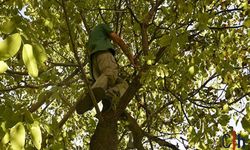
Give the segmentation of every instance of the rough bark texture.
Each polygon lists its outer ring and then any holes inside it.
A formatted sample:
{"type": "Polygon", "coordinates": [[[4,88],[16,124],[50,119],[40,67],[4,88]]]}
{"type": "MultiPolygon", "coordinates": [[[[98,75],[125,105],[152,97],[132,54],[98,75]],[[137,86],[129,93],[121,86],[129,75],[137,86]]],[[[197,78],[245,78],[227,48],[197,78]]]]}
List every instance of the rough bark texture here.
{"type": "Polygon", "coordinates": [[[90,144],[90,149],[93,150],[117,150],[118,147],[117,122],[120,116],[125,109],[128,104],[133,97],[133,96],[138,90],[141,86],[141,85],[138,79],[139,79],[139,75],[137,75],[134,79],[125,93],[120,100],[120,102],[119,104],[116,112],[112,111],[106,112],[107,113],[102,113],[103,121],[99,121],[94,134],[91,139],[90,144]]]}
{"type": "Polygon", "coordinates": [[[114,111],[110,111],[106,113],[102,113],[103,121],[99,121],[94,134],[91,139],[90,146],[90,150],[117,150],[118,146],[117,123],[117,118],[114,111]]]}

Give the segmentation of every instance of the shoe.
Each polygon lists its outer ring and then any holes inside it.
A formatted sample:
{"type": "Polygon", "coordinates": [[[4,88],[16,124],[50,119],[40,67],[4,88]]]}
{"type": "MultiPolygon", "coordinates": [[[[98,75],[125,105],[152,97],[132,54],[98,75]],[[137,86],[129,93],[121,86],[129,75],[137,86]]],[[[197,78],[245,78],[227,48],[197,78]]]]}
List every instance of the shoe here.
{"type": "MultiPolygon", "coordinates": [[[[87,93],[84,98],[81,97],[76,104],[76,111],[78,114],[82,114],[89,110],[91,110],[94,106],[92,102],[92,101],[91,97],[89,93],[87,93]]],[[[97,101],[97,103],[102,100],[105,96],[105,90],[102,88],[93,88],[92,90],[94,94],[97,101]]]]}
{"type": "Polygon", "coordinates": [[[106,112],[111,110],[112,106],[111,108],[112,104],[112,97],[108,95],[106,95],[102,101],[103,107],[102,112],[106,112]]]}
{"type": "Polygon", "coordinates": [[[102,101],[103,107],[102,112],[106,112],[111,110],[115,111],[116,109],[117,103],[118,105],[119,97],[112,94],[106,93],[106,94],[102,101]],[[112,95],[114,96],[111,96],[112,95]]]}

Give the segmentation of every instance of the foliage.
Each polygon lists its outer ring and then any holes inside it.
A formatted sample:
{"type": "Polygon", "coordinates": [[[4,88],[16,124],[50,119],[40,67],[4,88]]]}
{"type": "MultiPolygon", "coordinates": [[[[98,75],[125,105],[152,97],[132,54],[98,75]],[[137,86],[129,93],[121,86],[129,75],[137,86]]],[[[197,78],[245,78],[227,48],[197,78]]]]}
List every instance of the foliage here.
{"type": "Polygon", "coordinates": [[[221,149],[220,136],[225,133],[231,132],[229,122],[231,118],[238,124],[242,123],[245,134],[250,135],[250,105],[249,101],[250,89],[250,24],[250,7],[246,0],[220,0],[216,1],[208,0],[193,1],[189,0],[170,1],[152,0],[94,0],[88,1],[74,0],[70,1],[48,0],[39,1],[33,0],[2,0],[0,4],[0,36],[2,40],[0,44],[0,125],[0,148],[5,149],[15,148],[20,149],[75,149],[79,148],[86,149],[95,130],[97,123],[94,110],[81,116],[74,113],[70,118],[67,114],[72,109],[77,99],[86,89],[87,85],[82,79],[79,67],[81,66],[77,60],[79,55],[86,72],[87,78],[91,81],[88,64],[88,57],[86,47],[89,31],[98,23],[108,23],[128,43],[140,64],[140,68],[136,71],[130,66],[128,61],[122,53],[117,49],[117,59],[120,66],[120,75],[129,82],[141,71],[140,82],[143,86],[136,93],[126,109],[139,126],[134,126],[127,120],[119,121],[119,149],[124,149],[128,146],[131,147],[131,137],[130,128],[139,127],[144,148],[167,149],[178,142],[179,147],[202,149],[221,149]],[[61,121],[66,118],[66,122],[61,121]]]}

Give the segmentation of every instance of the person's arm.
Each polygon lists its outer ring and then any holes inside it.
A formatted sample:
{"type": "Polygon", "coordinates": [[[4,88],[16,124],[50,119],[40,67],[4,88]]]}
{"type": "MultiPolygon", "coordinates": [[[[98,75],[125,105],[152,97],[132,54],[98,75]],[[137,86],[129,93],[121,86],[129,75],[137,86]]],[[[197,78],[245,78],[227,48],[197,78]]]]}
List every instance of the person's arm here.
{"type": "Polygon", "coordinates": [[[135,63],[133,54],[130,52],[129,47],[115,32],[111,32],[109,35],[111,40],[112,40],[119,45],[124,53],[128,58],[132,65],[136,67],[136,64],[135,63]]]}

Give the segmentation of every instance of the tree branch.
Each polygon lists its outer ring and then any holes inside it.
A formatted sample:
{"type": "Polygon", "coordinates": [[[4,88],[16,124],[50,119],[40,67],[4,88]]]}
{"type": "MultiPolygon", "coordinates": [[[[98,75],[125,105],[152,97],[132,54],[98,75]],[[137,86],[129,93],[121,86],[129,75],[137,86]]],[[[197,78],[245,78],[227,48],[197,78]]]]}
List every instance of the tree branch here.
{"type": "Polygon", "coordinates": [[[140,71],[138,75],[134,77],[131,83],[128,88],[124,94],[120,99],[119,103],[117,107],[116,115],[119,116],[121,115],[131,100],[134,96],[137,91],[139,90],[142,85],[140,82],[140,79],[142,75],[142,71],[140,71]]]}
{"type": "Polygon", "coordinates": [[[232,102],[228,104],[231,105],[233,104],[236,103],[242,99],[247,96],[250,96],[250,92],[246,93],[232,102]]]}
{"type": "Polygon", "coordinates": [[[104,17],[103,16],[103,12],[102,14],[101,9],[98,10],[100,11],[98,11],[100,16],[101,16],[102,21],[106,24],[108,24],[104,17]]]}
{"type": "MultiPolygon", "coordinates": [[[[70,63],[55,63],[57,62],[53,63],[55,62],[50,62],[51,65],[56,66],[69,67],[79,67],[79,65],[78,64],[70,63]]],[[[83,63],[83,65],[84,65],[84,64],[83,63]]]]}
{"type": "Polygon", "coordinates": [[[99,10],[106,11],[112,11],[116,12],[129,13],[125,10],[127,9],[121,9],[107,8],[90,8],[92,9],[87,8],[83,8],[83,10],[90,11],[101,11],[99,10]]]}
{"type": "Polygon", "coordinates": [[[129,127],[130,131],[132,131],[134,143],[135,148],[137,148],[139,150],[145,150],[145,148],[143,146],[142,142],[143,136],[143,132],[140,127],[137,123],[135,119],[127,113],[125,113],[127,121],[129,122],[128,129],[129,127]]]}
{"type": "Polygon", "coordinates": [[[212,76],[211,74],[211,78],[210,76],[199,88],[192,91],[193,92],[188,93],[188,98],[195,96],[198,92],[199,94],[199,91],[207,85],[210,81],[218,76],[215,72],[212,76]]]}
{"type": "Polygon", "coordinates": [[[154,4],[150,10],[143,19],[143,24],[144,24],[148,25],[149,23],[152,19],[156,13],[158,8],[164,1],[165,0],[157,0],[155,4],[155,6],[154,4]]]}
{"type": "Polygon", "coordinates": [[[46,87],[51,85],[49,82],[48,84],[38,85],[27,85],[27,84],[23,86],[21,85],[13,86],[6,89],[0,89],[0,92],[8,92],[13,91],[19,89],[27,88],[36,89],[43,87],[46,87]]]}
{"type": "Polygon", "coordinates": [[[51,91],[46,91],[48,92],[44,94],[43,97],[39,98],[40,96],[39,94],[38,100],[39,101],[35,103],[31,105],[31,106],[28,110],[32,113],[36,111],[38,109],[47,101],[48,101],[48,99],[52,96],[53,92],[51,91]]]}
{"type": "Polygon", "coordinates": [[[130,0],[126,0],[127,9],[128,9],[131,15],[135,20],[138,24],[142,24],[141,23],[134,13],[132,9],[131,10],[131,5],[129,1],[130,0]]]}
{"type": "Polygon", "coordinates": [[[165,0],[160,0],[155,2],[157,3],[153,6],[152,7],[150,10],[143,19],[142,23],[140,24],[141,28],[142,40],[142,48],[145,56],[146,54],[147,56],[149,49],[148,33],[147,31],[148,25],[151,20],[156,13],[158,8],[164,1],[165,0]]]}
{"type": "Polygon", "coordinates": [[[74,76],[78,74],[79,70],[78,68],[74,70],[69,76],[64,79],[59,83],[58,82],[57,86],[61,86],[67,83],[73,78],[74,78],[74,76]]]}
{"type": "Polygon", "coordinates": [[[145,148],[141,147],[142,145],[141,140],[142,142],[142,138],[146,136],[148,138],[153,141],[157,143],[161,146],[165,146],[170,148],[174,150],[179,150],[178,147],[170,143],[155,136],[153,136],[146,132],[142,130],[138,124],[137,123],[136,119],[135,119],[126,112],[125,114],[124,112],[125,118],[129,123],[128,128],[132,131],[133,135],[135,141],[134,142],[135,147],[139,150],[143,149],[145,148]]]}
{"type": "Polygon", "coordinates": [[[62,120],[58,123],[58,127],[59,129],[63,127],[63,126],[72,114],[74,113],[75,109],[75,105],[71,106],[73,107],[70,107],[69,111],[63,116],[62,120]]]}
{"type": "Polygon", "coordinates": [[[7,70],[6,73],[8,74],[21,75],[28,75],[28,73],[26,72],[20,72],[11,70],[7,70]]]}
{"type": "MultiPolygon", "coordinates": [[[[160,108],[151,114],[150,115],[150,116],[148,117],[153,118],[155,117],[159,114],[170,105],[174,104],[174,101],[170,101],[166,103],[160,108]]],[[[148,120],[146,120],[142,123],[142,127],[144,127],[146,124],[148,120]]]]}
{"type": "Polygon", "coordinates": [[[70,79],[72,79],[79,71],[77,68],[76,70],[71,73],[73,74],[71,74],[63,80],[61,82],[57,83],[47,83],[39,85],[34,85],[28,84],[24,81],[23,80],[24,84],[25,85],[21,85],[19,84],[15,86],[14,86],[4,89],[0,89],[0,92],[7,92],[14,91],[14,90],[26,88],[37,89],[50,86],[63,86],[68,85],[74,82],[75,81],[70,81],[70,79]]]}
{"type": "MultiPolygon", "coordinates": [[[[124,94],[120,99],[120,101],[117,107],[117,110],[116,115],[119,116],[121,115],[131,100],[134,96],[137,91],[141,88],[142,84],[141,85],[140,80],[142,76],[142,75],[150,69],[150,66],[149,66],[145,63],[139,71],[137,75],[133,78],[131,83],[128,88],[124,94]]],[[[166,47],[161,47],[157,54],[156,55],[156,59],[155,63],[159,61],[163,55],[166,49],[166,47]]]]}
{"type": "Polygon", "coordinates": [[[170,143],[164,140],[159,138],[160,137],[150,135],[146,133],[144,133],[145,135],[146,136],[150,139],[154,141],[160,145],[161,146],[165,146],[170,148],[174,150],[179,150],[179,148],[177,146],[170,143]]]}
{"type": "Polygon", "coordinates": [[[208,27],[209,29],[214,30],[218,30],[231,29],[239,28],[243,27],[243,25],[239,25],[237,26],[232,26],[218,27],[208,27]]]}
{"type": "Polygon", "coordinates": [[[91,31],[90,28],[87,23],[85,16],[84,17],[82,10],[80,13],[81,18],[83,22],[83,24],[88,34],[89,36],[91,31]]]}
{"type": "Polygon", "coordinates": [[[239,11],[243,11],[243,9],[241,8],[236,8],[232,9],[228,9],[216,12],[215,15],[216,15],[227,12],[239,11]]]}

